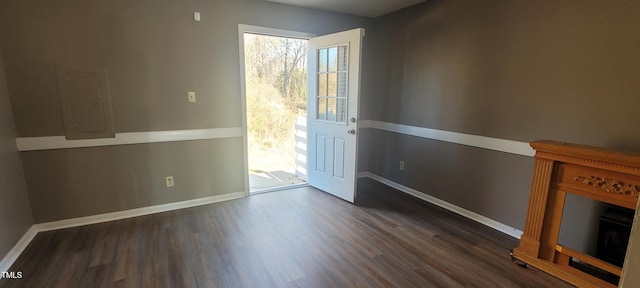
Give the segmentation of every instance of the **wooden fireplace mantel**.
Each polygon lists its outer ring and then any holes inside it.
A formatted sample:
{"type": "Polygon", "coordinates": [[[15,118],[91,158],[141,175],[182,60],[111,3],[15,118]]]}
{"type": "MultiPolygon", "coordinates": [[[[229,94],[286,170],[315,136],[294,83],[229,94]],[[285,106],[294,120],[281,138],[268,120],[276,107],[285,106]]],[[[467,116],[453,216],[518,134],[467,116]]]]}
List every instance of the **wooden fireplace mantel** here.
{"type": "Polygon", "coordinates": [[[572,193],[599,201],[632,209],[636,209],[640,192],[640,154],[626,153],[607,149],[550,141],[534,141],[529,144],[536,150],[534,171],[524,232],[520,240],[519,246],[513,250],[513,257],[579,287],[617,287],[605,281],[569,266],[570,259],[574,258],[606,271],[620,276],[622,268],[566,247],[557,244],[566,195],[566,193],[572,193]]]}

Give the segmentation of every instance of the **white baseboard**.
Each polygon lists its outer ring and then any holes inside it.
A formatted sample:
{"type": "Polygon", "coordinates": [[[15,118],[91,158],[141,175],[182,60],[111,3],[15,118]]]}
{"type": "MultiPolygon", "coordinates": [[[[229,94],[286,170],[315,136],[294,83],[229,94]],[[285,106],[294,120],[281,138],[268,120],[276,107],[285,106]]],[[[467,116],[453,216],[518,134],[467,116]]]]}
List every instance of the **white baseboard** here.
{"type": "Polygon", "coordinates": [[[450,203],[416,190],[369,172],[358,172],[358,178],[369,178],[391,187],[405,193],[455,213],[470,219],[508,235],[520,240],[523,231],[509,226],[489,218],[450,203]]]}
{"type": "Polygon", "coordinates": [[[22,237],[0,262],[0,272],[4,271],[8,271],[15,261],[38,233],[42,232],[106,222],[128,218],[181,209],[215,203],[245,197],[245,192],[234,192],[231,193],[177,202],[145,207],[122,211],[89,216],[62,220],[58,221],[34,224],[28,229],[22,237]]]}
{"type": "Polygon", "coordinates": [[[4,257],[0,262],[0,272],[9,272],[11,267],[15,261],[25,249],[37,234],[39,232],[35,226],[36,225],[32,225],[24,234],[14,246],[4,257]]]}
{"type": "Polygon", "coordinates": [[[115,212],[63,220],[36,224],[33,225],[37,227],[39,233],[40,232],[54,230],[100,223],[158,213],[203,205],[230,200],[241,198],[245,196],[245,192],[236,192],[226,194],[213,196],[177,202],[139,208],[115,212]]]}

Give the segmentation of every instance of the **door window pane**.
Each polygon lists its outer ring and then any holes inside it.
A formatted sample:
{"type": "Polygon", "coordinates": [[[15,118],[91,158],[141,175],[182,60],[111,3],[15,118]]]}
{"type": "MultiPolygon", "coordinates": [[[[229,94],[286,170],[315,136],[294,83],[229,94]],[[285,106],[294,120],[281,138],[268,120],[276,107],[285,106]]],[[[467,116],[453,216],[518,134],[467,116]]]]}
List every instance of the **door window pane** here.
{"type": "Polygon", "coordinates": [[[331,97],[327,99],[327,120],[330,121],[334,122],[336,121],[337,103],[336,98],[333,98],[331,97]]]}
{"type": "Polygon", "coordinates": [[[331,72],[336,71],[338,70],[337,66],[338,54],[337,56],[338,48],[336,47],[332,47],[328,49],[328,71],[331,72]]]}
{"type": "Polygon", "coordinates": [[[318,77],[318,95],[316,96],[327,96],[327,74],[319,74],[318,77]]]}
{"type": "Polygon", "coordinates": [[[340,71],[346,71],[347,69],[347,54],[348,56],[347,46],[342,46],[338,47],[338,65],[337,70],[340,71]]]}
{"type": "Polygon", "coordinates": [[[337,82],[337,92],[336,96],[341,97],[347,97],[347,72],[339,72],[337,76],[338,77],[337,82]]]}
{"type": "Polygon", "coordinates": [[[326,72],[327,70],[327,60],[328,62],[327,53],[327,49],[319,49],[318,52],[318,68],[319,72],[326,72]]]}
{"type": "Polygon", "coordinates": [[[328,91],[327,96],[331,96],[335,97],[338,96],[337,93],[337,73],[329,73],[328,76],[328,91]]]}
{"type": "Polygon", "coordinates": [[[337,105],[336,112],[337,110],[336,117],[336,122],[342,123],[346,123],[347,121],[347,99],[343,98],[338,98],[337,101],[337,105]]]}
{"type": "Polygon", "coordinates": [[[317,119],[322,120],[327,120],[326,109],[327,111],[327,99],[325,98],[318,98],[318,103],[317,107],[318,107],[317,115],[317,119]]]}

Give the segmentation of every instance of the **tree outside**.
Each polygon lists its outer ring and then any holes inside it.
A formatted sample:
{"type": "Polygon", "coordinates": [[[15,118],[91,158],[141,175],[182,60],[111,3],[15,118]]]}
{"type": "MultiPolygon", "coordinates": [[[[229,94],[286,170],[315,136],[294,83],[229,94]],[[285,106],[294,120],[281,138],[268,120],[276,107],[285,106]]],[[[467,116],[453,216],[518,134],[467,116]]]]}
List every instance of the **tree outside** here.
{"type": "Polygon", "coordinates": [[[277,186],[303,182],[295,176],[296,162],[296,150],[295,125],[297,119],[306,119],[306,80],[307,40],[250,34],[244,33],[247,119],[250,180],[252,188],[271,188],[269,186],[277,186]]]}

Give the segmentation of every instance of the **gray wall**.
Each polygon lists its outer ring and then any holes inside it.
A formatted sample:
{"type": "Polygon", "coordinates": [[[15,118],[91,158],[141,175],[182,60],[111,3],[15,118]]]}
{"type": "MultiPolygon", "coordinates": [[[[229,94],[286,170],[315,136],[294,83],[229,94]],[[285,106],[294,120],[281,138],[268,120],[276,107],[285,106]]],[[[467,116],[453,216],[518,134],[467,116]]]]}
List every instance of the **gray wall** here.
{"type": "Polygon", "coordinates": [[[111,212],[229,193],[244,191],[242,155],[242,138],[227,138],[208,140],[112,146],[27,152],[22,152],[22,159],[29,191],[29,196],[33,209],[33,218],[36,223],[111,212]],[[164,181],[167,175],[174,175],[175,187],[167,188],[164,181]]]}
{"type": "MultiPolygon", "coordinates": [[[[71,66],[106,66],[116,133],[129,132],[186,129],[242,127],[238,35],[238,23],[322,34],[358,27],[366,27],[370,21],[362,18],[289,6],[258,0],[119,1],[103,0],[59,0],[47,1],[27,0],[23,1],[0,1],[0,46],[5,56],[8,82],[18,137],[64,135],[55,70],[71,66]],[[186,91],[197,91],[198,104],[189,104],[186,100],[186,91]],[[194,10],[201,12],[202,22],[192,20],[194,10]]],[[[21,152],[35,222],[44,222],[242,191],[244,182],[242,138],[28,152],[21,152]],[[168,174],[175,176],[176,188],[164,188],[164,179],[168,174]]]]}
{"type": "MultiPolygon", "coordinates": [[[[640,6],[639,1],[513,1],[432,0],[377,19],[367,34],[373,44],[368,58],[376,60],[369,74],[371,102],[375,103],[366,114],[369,119],[526,142],[542,139],[549,139],[619,149],[640,150],[640,119],[638,115],[640,83],[640,20],[637,16],[640,6]]],[[[376,143],[363,149],[362,170],[366,170],[522,230],[526,213],[533,162],[532,158],[485,150],[370,129],[362,134],[362,143],[376,143]],[[398,171],[399,160],[406,160],[406,172],[398,171]]],[[[568,205],[567,209],[599,211],[598,207],[581,203],[568,205]]],[[[562,233],[564,238],[573,238],[578,230],[593,231],[590,227],[562,233]]],[[[577,223],[591,222],[583,219],[577,223]]]]}
{"type": "Polygon", "coordinates": [[[16,243],[29,228],[33,224],[22,167],[19,154],[16,147],[16,138],[14,125],[6,83],[2,58],[0,55],[0,259],[4,258],[6,254],[16,243]]]}
{"type": "Polygon", "coordinates": [[[640,101],[637,92],[640,85],[640,54],[637,50],[640,45],[640,20],[635,12],[640,8],[639,1],[616,1],[604,3],[600,1],[477,1],[463,0],[451,1],[433,0],[378,19],[369,36],[378,37],[379,54],[376,70],[380,72],[377,98],[379,105],[374,117],[378,120],[527,142],[533,140],[545,138],[598,146],[640,150],[640,120],[635,113],[640,101]]]}

